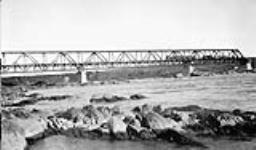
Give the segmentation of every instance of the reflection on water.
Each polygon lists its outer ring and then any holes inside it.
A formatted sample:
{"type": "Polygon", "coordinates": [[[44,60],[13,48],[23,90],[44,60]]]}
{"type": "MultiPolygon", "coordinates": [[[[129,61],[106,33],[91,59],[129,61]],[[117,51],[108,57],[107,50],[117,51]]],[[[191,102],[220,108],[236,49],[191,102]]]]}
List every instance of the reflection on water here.
{"type": "MultiPolygon", "coordinates": [[[[144,100],[153,104],[179,105],[186,105],[195,104],[206,107],[211,107],[219,109],[232,109],[239,108],[243,110],[256,110],[256,74],[252,75],[223,76],[211,77],[180,79],[158,79],[144,82],[143,80],[125,85],[118,85],[109,89],[113,90],[118,89],[116,91],[120,90],[127,91],[129,86],[141,93],[145,92],[149,95],[149,99],[144,100]]],[[[178,147],[174,144],[157,142],[148,142],[144,141],[142,142],[120,141],[104,141],[72,138],[61,136],[52,136],[40,141],[30,148],[33,150],[96,150],[100,149],[109,150],[128,150],[132,149],[141,150],[164,150],[168,149],[177,150],[198,149],[193,147],[178,147]]],[[[235,141],[204,139],[200,139],[204,144],[208,146],[210,150],[218,150],[222,149],[235,150],[256,150],[256,139],[250,142],[235,141]]],[[[141,103],[146,103],[142,101],[141,103]]]]}

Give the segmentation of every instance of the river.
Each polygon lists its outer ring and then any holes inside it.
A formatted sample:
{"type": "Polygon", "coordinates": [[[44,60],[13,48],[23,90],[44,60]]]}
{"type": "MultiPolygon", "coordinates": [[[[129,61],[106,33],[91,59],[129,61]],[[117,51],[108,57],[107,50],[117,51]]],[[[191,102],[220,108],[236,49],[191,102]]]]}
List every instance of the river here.
{"type": "MultiPolygon", "coordinates": [[[[118,85],[114,85],[75,87],[67,87],[51,89],[51,93],[59,94],[68,92],[72,90],[74,95],[83,95],[83,100],[96,91],[100,91],[107,92],[114,91],[119,94],[127,94],[137,92],[145,94],[150,98],[133,104],[122,103],[116,104],[122,107],[134,106],[136,105],[146,103],[156,104],[181,106],[192,104],[210,108],[222,109],[226,109],[230,110],[238,108],[244,110],[251,110],[256,111],[256,74],[237,74],[233,75],[221,75],[210,77],[201,77],[177,79],[151,79],[135,80],[128,83],[123,83],[118,85]]],[[[171,143],[153,142],[114,141],[94,140],[82,139],[60,136],[55,136],[49,137],[38,142],[29,148],[32,150],[96,150],[100,149],[109,150],[120,150],[118,149],[127,150],[133,149],[140,150],[163,150],[168,149],[175,150],[198,149],[194,147],[177,147],[177,145],[171,143]]],[[[256,139],[249,141],[233,141],[221,139],[202,138],[200,140],[212,150],[226,149],[229,150],[256,150],[256,139]]],[[[49,93],[49,89],[38,91],[44,93],[49,93]]],[[[42,103],[41,106],[47,107],[51,104],[42,103]]]]}

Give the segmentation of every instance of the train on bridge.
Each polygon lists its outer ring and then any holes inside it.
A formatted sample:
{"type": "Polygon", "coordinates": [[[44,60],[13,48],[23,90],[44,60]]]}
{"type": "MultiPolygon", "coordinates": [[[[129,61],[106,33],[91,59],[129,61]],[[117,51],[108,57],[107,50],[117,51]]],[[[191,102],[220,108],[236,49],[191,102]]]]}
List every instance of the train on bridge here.
{"type": "Polygon", "coordinates": [[[18,51],[5,51],[1,52],[1,73],[4,74],[38,72],[65,71],[71,71],[91,69],[100,69],[118,67],[135,67],[155,65],[171,65],[188,63],[192,62],[195,64],[219,63],[242,64],[246,64],[246,59],[241,52],[237,49],[159,49],[151,50],[145,49],[143,50],[83,50],[85,51],[77,50],[73,50],[65,51],[61,50],[57,51],[56,50],[52,51],[48,50],[42,51],[32,51],[28,50],[18,51]]]}

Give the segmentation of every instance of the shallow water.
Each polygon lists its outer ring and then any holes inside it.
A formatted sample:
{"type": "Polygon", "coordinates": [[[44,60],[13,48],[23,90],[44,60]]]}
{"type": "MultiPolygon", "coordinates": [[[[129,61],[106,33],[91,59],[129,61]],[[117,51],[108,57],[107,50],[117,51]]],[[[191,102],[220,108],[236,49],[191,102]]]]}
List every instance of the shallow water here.
{"type": "MultiPolygon", "coordinates": [[[[81,139],[62,136],[52,136],[41,141],[30,147],[30,150],[102,150],[100,149],[109,150],[199,150],[203,148],[201,148],[185,146],[177,146],[176,144],[164,142],[142,141],[143,142],[133,141],[117,141],[97,140],[81,139]]],[[[239,141],[218,140],[208,139],[199,139],[208,147],[207,150],[255,150],[256,148],[256,140],[250,141],[251,142],[239,141]]]]}
{"type": "Polygon", "coordinates": [[[147,96],[147,98],[139,101],[130,101],[118,102],[111,104],[103,104],[106,105],[116,105],[124,109],[128,109],[138,105],[142,105],[146,103],[155,104],[153,105],[161,104],[164,106],[172,106],[197,105],[204,107],[218,109],[226,109],[230,110],[238,108],[245,110],[251,110],[256,111],[256,74],[235,74],[231,75],[221,75],[209,77],[181,78],[183,79],[167,78],[133,80],[129,83],[111,84],[101,85],[77,86],[60,87],[47,89],[43,89],[32,91],[30,92],[39,92],[46,96],[59,95],[73,95],[75,98],[56,102],[50,101],[44,101],[27,107],[51,111],[60,111],[72,107],[80,107],[84,105],[89,104],[89,100],[93,94],[102,93],[109,93],[124,96],[128,96],[132,94],[139,93],[147,96]]]}
{"type": "MultiPolygon", "coordinates": [[[[55,109],[74,106],[80,106],[88,103],[89,98],[96,92],[113,93],[121,95],[129,95],[135,93],[140,93],[145,94],[148,98],[144,100],[132,102],[119,102],[114,104],[127,109],[144,103],[157,104],[161,104],[164,106],[174,106],[197,105],[209,108],[222,109],[226,109],[230,110],[238,108],[244,110],[251,110],[256,111],[256,74],[238,74],[236,75],[225,75],[210,77],[182,78],[184,79],[156,79],[134,80],[129,83],[123,83],[116,85],[90,86],[80,87],[69,87],[43,90],[37,91],[46,94],[70,94],[77,95],[76,100],[59,102],[53,106],[52,102],[47,102],[36,105],[35,107],[43,109],[55,109]]],[[[120,150],[118,149],[127,150],[133,149],[142,150],[152,150],[156,149],[161,150],[170,149],[174,150],[199,149],[192,147],[178,147],[174,144],[154,142],[142,142],[120,141],[103,141],[83,139],[72,138],[61,136],[52,136],[40,141],[30,148],[33,150],[96,150],[100,149],[111,150],[120,150]]],[[[256,150],[256,140],[248,142],[223,140],[203,139],[199,139],[212,150],[226,149],[229,150],[256,150]]]]}

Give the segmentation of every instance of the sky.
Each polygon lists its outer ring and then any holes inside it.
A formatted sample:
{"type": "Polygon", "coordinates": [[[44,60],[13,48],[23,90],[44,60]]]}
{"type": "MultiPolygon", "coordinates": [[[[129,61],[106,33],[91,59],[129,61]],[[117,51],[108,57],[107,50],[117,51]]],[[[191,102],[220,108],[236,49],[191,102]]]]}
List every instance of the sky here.
{"type": "Polygon", "coordinates": [[[256,56],[256,0],[2,0],[1,5],[1,50],[97,50],[108,49],[149,49],[168,48],[172,49],[185,48],[238,48],[246,56],[256,56]]]}

